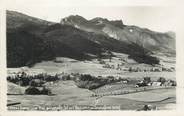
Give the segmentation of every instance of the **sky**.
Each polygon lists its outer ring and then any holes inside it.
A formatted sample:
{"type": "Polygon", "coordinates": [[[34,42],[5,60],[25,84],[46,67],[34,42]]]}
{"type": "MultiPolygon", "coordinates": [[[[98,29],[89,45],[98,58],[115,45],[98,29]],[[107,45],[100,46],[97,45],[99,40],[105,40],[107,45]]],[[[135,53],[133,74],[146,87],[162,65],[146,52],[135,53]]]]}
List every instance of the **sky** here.
{"type": "MultiPolygon", "coordinates": [[[[134,25],[142,27],[151,29],[152,30],[161,32],[174,31],[176,30],[175,21],[176,23],[176,15],[175,8],[170,6],[141,6],[139,5],[135,6],[113,5],[109,5],[97,4],[99,5],[89,4],[92,2],[88,2],[86,5],[84,2],[80,2],[77,0],[27,0],[8,0],[6,5],[6,9],[8,10],[12,10],[27,14],[28,15],[50,21],[56,22],[60,22],[61,19],[70,15],[78,15],[82,16],[87,19],[91,19],[97,17],[108,18],[106,19],[113,20],[122,20],[124,24],[129,25],[134,25]]],[[[85,0],[80,0],[80,1],[84,1],[85,0]]],[[[85,1],[89,1],[91,0],[87,0],[85,1]]]]}

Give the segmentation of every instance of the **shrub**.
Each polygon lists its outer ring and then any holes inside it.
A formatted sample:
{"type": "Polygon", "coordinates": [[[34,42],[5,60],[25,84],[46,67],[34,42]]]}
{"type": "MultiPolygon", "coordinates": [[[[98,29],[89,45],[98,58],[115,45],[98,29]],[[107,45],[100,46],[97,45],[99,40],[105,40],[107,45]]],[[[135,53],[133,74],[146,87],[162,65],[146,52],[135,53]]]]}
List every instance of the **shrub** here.
{"type": "Polygon", "coordinates": [[[105,64],[105,61],[101,60],[98,62],[101,64],[105,64]]]}
{"type": "Polygon", "coordinates": [[[161,82],[162,84],[166,82],[166,79],[164,77],[160,77],[157,81],[157,82],[161,82]]]}
{"type": "MultiPolygon", "coordinates": [[[[60,79],[57,74],[54,76],[46,74],[41,73],[41,74],[34,75],[34,76],[26,74],[22,74],[22,75],[17,74],[13,76],[8,76],[7,79],[8,81],[19,85],[22,86],[31,86],[38,87],[42,87],[45,82],[49,82],[53,81],[54,82],[60,80],[60,79]]],[[[70,80],[70,77],[69,78],[70,80]]]]}
{"type": "Polygon", "coordinates": [[[79,78],[80,80],[85,81],[91,81],[95,78],[93,77],[92,76],[88,74],[83,74],[85,75],[81,75],[79,78]]]}
{"type": "Polygon", "coordinates": [[[144,83],[148,84],[149,83],[151,82],[151,78],[149,77],[144,77],[144,83]]]}
{"type": "Polygon", "coordinates": [[[80,88],[90,89],[89,90],[95,89],[104,85],[105,85],[105,83],[98,81],[100,82],[90,81],[76,81],[76,85],[80,88]]]}
{"type": "Polygon", "coordinates": [[[160,62],[160,60],[156,57],[151,56],[147,54],[132,54],[128,56],[128,58],[132,58],[133,59],[139,63],[143,63],[153,65],[161,63],[160,62]]]}
{"type": "Polygon", "coordinates": [[[37,95],[41,94],[40,90],[38,88],[34,87],[30,87],[25,90],[25,94],[30,95],[37,95]]]}
{"type": "Polygon", "coordinates": [[[30,86],[39,87],[40,87],[45,83],[41,80],[39,79],[35,79],[31,81],[30,82],[30,86]]]}
{"type": "Polygon", "coordinates": [[[71,79],[70,75],[64,75],[62,76],[62,80],[65,80],[63,81],[67,80],[71,80],[71,79]]]}
{"type": "Polygon", "coordinates": [[[39,88],[34,87],[30,87],[25,90],[25,94],[30,95],[50,95],[51,94],[51,90],[47,88],[43,87],[43,89],[41,90],[37,89],[39,88]]]}
{"type": "Polygon", "coordinates": [[[114,78],[116,77],[111,76],[106,77],[108,78],[100,78],[96,77],[86,74],[84,75],[80,75],[80,78],[79,76],[78,80],[75,81],[75,84],[80,88],[85,88],[90,90],[95,89],[109,83],[112,83],[117,81],[119,81],[114,78]]]}
{"type": "Polygon", "coordinates": [[[51,94],[51,90],[47,88],[43,87],[43,88],[40,92],[41,94],[46,95],[50,95],[51,94]]]}

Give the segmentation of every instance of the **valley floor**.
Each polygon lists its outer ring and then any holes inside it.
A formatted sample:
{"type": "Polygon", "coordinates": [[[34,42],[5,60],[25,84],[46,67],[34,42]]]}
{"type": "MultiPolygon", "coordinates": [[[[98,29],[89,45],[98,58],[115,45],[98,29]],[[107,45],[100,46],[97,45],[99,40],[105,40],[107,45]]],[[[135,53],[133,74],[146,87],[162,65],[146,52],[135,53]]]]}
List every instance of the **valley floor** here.
{"type": "MultiPolygon", "coordinates": [[[[129,72],[128,70],[130,67],[135,69],[138,68],[141,70],[149,69],[154,68],[161,68],[157,66],[152,66],[145,64],[139,64],[132,60],[127,58],[127,56],[123,56],[123,54],[118,54],[118,56],[112,58],[111,62],[109,62],[109,59],[104,59],[102,60],[106,63],[105,64],[101,64],[95,59],[91,61],[78,61],[73,59],[67,58],[58,58],[61,63],[56,62],[52,61],[46,61],[39,63],[38,63],[31,68],[34,69],[41,69],[50,74],[54,74],[63,72],[66,73],[70,74],[71,73],[90,74],[96,76],[115,76],[123,78],[129,78],[139,79],[147,76],[152,78],[153,79],[157,80],[159,77],[163,77],[167,79],[170,79],[175,80],[175,71],[170,72],[166,71],[153,72],[149,71],[133,72],[129,72]],[[125,62],[118,59],[124,57],[124,59],[128,59],[125,62]],[[113,66],[113,68],[105,68],[103,67],[107,65],[109,66],[113,66]],[[122,61],[123,63],[124,64],[120,66],[119,65],[120,69],[117,69],[118,65],[122,64],[122,61]]],[[[170,65],[174,63],[168,63],[163,65],[166,67],[175,67],[174,65],[170,65]]]]}
{"type": "MultiPolygon", "coordinates": [[[[94,94],[94,92],[86,89],[79,88],[75,85],[73,81],[61,81],[57,83],[48,87],[52,90],[53,94],[52,96],[42,95],[25,95],[21,94],[15,95],[8,95],[8,103],[19,102],[21,103],[18,105],[12,106],[8,106],[9,110],[13,110],[15,106],[16,107],[25,108],[24,110],[27,108],[42,107],[42,108],[47,106],[49,107],[53,106],[54,107],[61,105],[66,105],[66,109],[59,109],[62,110],[68,110],[67,108],[78,105],[81,106],[88,106],[96,108],[94,107],[103,106],[98,109],[104,108],[104,106],[109,106],[114,107],[115,110],[136,110],[140,109],[146,104],[158,106],[156,107],[161,110],[169,109],[173,109],[175,108],[176,100],[175,92],[176,92],[175,88],[163,89],[157,89],[153,90],[127,94],[121,95],[116,95],[97,97],[92,97],[92,94],[94,94]]],[[[22,89],[23,88],[17,87],[15,87],[16,89],[21,91],[22,89]]],[[[9,93],[13,92],[16,90],[9,90],[8,94],[9,93]]],[[[28,109],[31,110],[36,110],[34,109],[28,109]]]]}
{"type": "MultiPolygon", "coordinates": [[[[8,104],[12,104],[17,103],[17,105],[8,106],[8,110],[16,110],[22,108],[22,110],[35,110],[34,108],[38,106],[43,109],[38,110],[45,110],[45,106],[58,106],[63,105],[67,106],[63,109],[57,109],[59,110],[73,110],[75,105],[86,106],[81,109],[85,110],[99,106],[100,107],[96,109],[102,109],[106,106],[114,106],[114,110],[137,110],[143,108],[144,105],[151,105],[156,106],[158,110],[172,109],[176,109],[176,91],[175,87],[167,88],[160,88],[152,89],[145,91],[134,92],[126,94],[118,95],[106,95],[92,96],[95,94],[109,92],[119,91],[120,88],[122,92],[123,90],[118,83],[115,86],[111,87],[112,91],[109,89],[105,90],[101,89],[102,90],[98,89],[91,91],[87,89],[78,88],[73,81],[60,81],[48,86],[54,94],[50,96],[46,95],[25,95],[24,92],[26,88],[12,83],[8,82],[8,104]]],[[[159,68],[157,67],[144,64],[139,64],[132,60],[121,54],[116,53],[116,57],[113,57],[111,62],[109,62],[109,59],[102,59],[106,62],[103,64],[100,63],[95,59],[91,61],[78,61],[73,59],[65,58],[57,58],[58,62],[52,61],[46,61],[38,63],[28,70],[34,70],[34,73],[43,73],[45,72],[52,75],[58,74],[63,72],[67,74],[76,73],[84,74],[88,74],[96,76],[102,76],[102,78],[108,76],[113,76],[123,78],[128,78],[137,80],[141,80],[145,77],[151,77],[151,80],[156,81],[159,77],[163,77],[167,79],[176,80],[175,75],[175,71],[157,71],[159,72],[143,71],[144,69],[159,68]],[[141,69],[141,72],[131,72],[127,71],[129,67],[137,68],[141,69]],[[105,64],[111,66],[113,65],[113,68],[104,68],[105,64]],[[122,58],[127,59],[126,63],[118,58],[122,58]],[[123,62],[123,65],[120,66],[120,69],[116,68],[123,62]]],[[[173,62],[173,58],[169,63],[162,60],[162,62],[165,67],[174,67],[173,62]]],[[[9,73],[16,72],[20,71],[20,67],[16,69],[10,69],[9,73]]],[[[131,90],[133,88],[124,88],[131,90]]]]}

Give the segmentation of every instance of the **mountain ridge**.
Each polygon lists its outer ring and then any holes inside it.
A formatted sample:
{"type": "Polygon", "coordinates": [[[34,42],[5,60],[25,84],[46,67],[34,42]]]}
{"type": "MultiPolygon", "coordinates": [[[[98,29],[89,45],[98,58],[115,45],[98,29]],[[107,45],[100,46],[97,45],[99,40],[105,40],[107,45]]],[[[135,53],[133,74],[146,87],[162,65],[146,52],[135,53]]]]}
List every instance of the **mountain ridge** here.
{"type": "Polygon", "coordinates": [[[6,12],[7,16],[7,27],[8,29],[21,27],[23,25],[26,23],[34,24],[35,22],[35,24],[44,26],[45,25],[50,25],[55,23],[53,22],[47,21],[42,19],[33,17],[16,11],[7,10],[6,12]]]}
{"type": "MultiPolygon", "coordinates": [[[[56,23],[47,21],[37,18],[25,15],[21,13],[17,16],[17,12],[11,11],[7,11],[7,66],[10,67],[31,66],[38,62],[45,60],[53,60],[57,57],[67,57],[79,60],[89,60],[92,58],[99,58],[100,54],[107,51],[114,52],[124,53],[139,63],[154,64],[158,64],[159,60],[155,57],[151,56],[152,51],[142,47],[142,46],[133,42],[129,42],[121,41],[110,36],[102,31],[90,32],[77,27],[73,25],[56,23]]],[[[109,21],[106,19],[101,18],[102,20],[106,21],[113,26],[119,29],[123,29],[126,27],[121,20],[113,21],[109,21]],[[115,26],[119,25],[120,27],[115,26]]],[[[89,26],[91,25],[97,28],[93,25],[96,23],[95,20],[99,20],[100,18],[96,18],[91,20],[93,21],[87,25],[89,26]]],[[[100,30],[105,24],[100,24],[96,27],[100,30]]],[[[79,19],[86,20],[86,19],[79,16],[77,20],[81,23],[79,19]]]]}
{"type": "Polygon", "coordinates": [[[60,23],[70,25],[82,30],[90,32],[93,32],[101,34],[107,35],[115,39],[130,43],[132,42],[144,47],[147,49],[148,49],[155,52],[159,52],[175,54],[175,34],[172,32],[167,32],[163,33],[154,31],[150,31],[152,30],[146,28],[142,28],[132,25],[127,25],[123,24],[122,20],[117,20],[111,21],[105,18],[101,18],[99,17],[88,20],[78,15],[74,15],[61,19],[60,23]]]}

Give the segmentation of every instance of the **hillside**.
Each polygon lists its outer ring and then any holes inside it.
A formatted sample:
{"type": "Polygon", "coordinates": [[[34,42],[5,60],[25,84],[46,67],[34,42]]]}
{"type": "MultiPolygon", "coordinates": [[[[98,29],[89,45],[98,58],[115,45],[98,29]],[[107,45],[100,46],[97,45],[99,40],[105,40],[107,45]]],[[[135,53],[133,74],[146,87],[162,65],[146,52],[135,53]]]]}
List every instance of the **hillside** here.
{"type": "MultiPolygon", "coordinates": [[[[7,66],[10,67],[33,66],[36,63],[45,60],[53,60],[57,57],[67,57],[72,58],[78,60],[88,60],[101,57],[101,55],[107,52],[116,52],[128,54],[130,59],[131,58],[135,60],[140,63],[153,64],[158,64],[159,62],[157,58],[150,56],[153,52],[144,48],[138,44],[131,42],[120,41],[111,37],[106,34],[100,32],[91,32],[84,30],[79,29],[70,25],[64,25],[46,21],[19,13],[12,11],[7,11],[7,66]]],[[[119,22],[113,21],[108,22],[113,24],[119,28],[124,28],[124,25],[119,25],[120,21],[119,22]]],[[[93,21],[95,22],[95,18],[93,21]]],[[[103,56],[106,57],[108,56],[103,56]]]]}
{"type": "Polygon", "coordinates": [[[26,15],[25,14],[14,11],[6,11],[7,17],[7,28],[10,29],[15,29],[20,27],[24,25],[38,25],[42,26],[54,24],[53,22],[49,22],[38,18],[36,18],[26,15]]]}
{"type": "Polygon", "coordinates": [[[63,24],[71,25],[79,29],[84,30],[89,32],[93,32],[103,34],[118,40],[129,43],[134,43],[138,45],[142,46],[147,49],[155,53],[160,52],[167,54],[171,54],[174,55],[175,53],[175,34],[172,32],[162,33],[149,30],[149,29],[137,27],[138,26],[131,26],[123,24],[122,20],[118,20],[110,21],[107,19],[102,18],[98,17],[90,20],[88,20],[78,15],[72,15],[62,19],[60,23],[63,24]]]}

